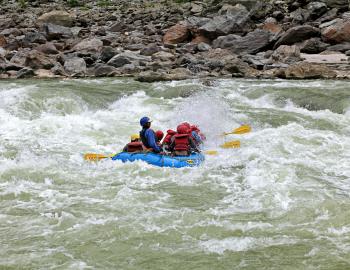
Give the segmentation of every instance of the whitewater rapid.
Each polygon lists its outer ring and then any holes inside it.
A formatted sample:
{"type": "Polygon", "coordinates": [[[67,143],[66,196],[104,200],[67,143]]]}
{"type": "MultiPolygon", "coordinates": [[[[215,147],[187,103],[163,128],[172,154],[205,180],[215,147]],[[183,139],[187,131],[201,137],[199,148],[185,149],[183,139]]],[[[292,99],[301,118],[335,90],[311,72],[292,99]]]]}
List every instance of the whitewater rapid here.
{"type": "Polygon", "coordinates": [[[350,101],[349,82],[334,81],[200,80],[146,84],[127,79],[0,81],[0,240],[0,269],[342,269],[350,269],[350,101]],[[83,153],[91,152],[111,154],[119,152],[128,141],[130,135],[139,131],[139,120],[143,115],[153,118],[153,128],[165,131],[183,121],[197,124],[209,138],[204,149],[220,151],[217,156],[207,156],[203,165],[197,168],[170,169],[154,167],[142,162],[128,163],[106,160],[96,163],[85,162],[83,153]],[[252,125],[252,132],[242,135],[219,136],[224,131],[229,131],[243,124],[252,125]],[[220,149],[219,145],[228,140],[241,140],[240,149],[220,149]]]}

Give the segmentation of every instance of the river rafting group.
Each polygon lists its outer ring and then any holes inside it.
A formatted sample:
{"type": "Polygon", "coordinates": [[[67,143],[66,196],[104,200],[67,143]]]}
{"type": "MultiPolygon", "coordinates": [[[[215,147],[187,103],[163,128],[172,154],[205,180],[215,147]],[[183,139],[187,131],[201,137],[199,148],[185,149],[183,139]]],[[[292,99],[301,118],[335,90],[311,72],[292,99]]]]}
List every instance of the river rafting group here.
{"type": "MultiPolygon", "coordinates": [[[[154,131],[151,127],[152,120],[147,116],[140,118],[140,124],[142,128],[139,134],[135,134],[131,135],[130,142],[126,144],[121,153],[110,155],[106,155],[89,153],[84,155],[85,160],[95,161],[106,158],[110,158],[113,160],[119,160],[123,162],[132,162],[141,160],[153,165],[161,167],[172,167],[176,168],[197,166],[201,164],[205,158],[201,149],[206,138],[197,125],[192,125],[187,122],[180,123],[175,130],[169,129],[164,137],[162,130],[154,131]]],[[[236,134],[242,134],[252,131],[249,125],[243,125],[231,132],[223,133],[223,135],[236,134]]],[[[220,148],[236,148],[240,146],[240,141],[231,141],[223,144],[220,148]]],[[[212,155],[218,154],[216,150],[206,151],[205,154],[212,155]]]]}

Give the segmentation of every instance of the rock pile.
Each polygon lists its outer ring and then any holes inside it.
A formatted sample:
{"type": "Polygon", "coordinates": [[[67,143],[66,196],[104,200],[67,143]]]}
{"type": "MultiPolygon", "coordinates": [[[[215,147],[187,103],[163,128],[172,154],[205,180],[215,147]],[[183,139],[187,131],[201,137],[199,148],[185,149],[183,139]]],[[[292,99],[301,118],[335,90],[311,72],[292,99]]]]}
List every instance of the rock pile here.
{"type": "Polygon", "coordinates": [[[29,1],[26,7],[21,7],[17,1],[7,1],[0,12],[0,78],[119,76],[133,76],[142,81],[151,81],[182,79],[193,77],[249,77],[306,79],[311,78],[350,78],[350,72],[348,68],[348,55],[350,55],[350,14],[348,0],[322,0],[316,1],[304,0],[286,1],[219,0],[195,1],[184,3],[163,0],[109,1],[107,5],[102,5],[103,1],[85,1],[83,6],[75,7],[67,7],[68,1],[29,1]],[[17,11],[22,8],[20,17],[17,11]]]}

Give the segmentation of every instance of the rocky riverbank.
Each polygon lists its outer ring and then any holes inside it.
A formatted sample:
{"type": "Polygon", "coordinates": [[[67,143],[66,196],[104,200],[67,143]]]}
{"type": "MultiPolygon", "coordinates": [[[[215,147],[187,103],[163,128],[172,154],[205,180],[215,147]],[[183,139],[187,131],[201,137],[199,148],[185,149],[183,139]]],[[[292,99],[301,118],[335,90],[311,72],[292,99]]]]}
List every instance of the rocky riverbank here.
{"type": "Polygon", "coordinates": [[[128,76],[135,76],[138,80],[148,82],[166,80],[176,80],[194,77],[233,77],[307,79],[320,78],[350,78],[350,70],[348,56],[350,52],[350,13],[348,0],[292,1],[215,0],[183,2],[169,1],[111,1],[25,1],[4,2],[0,11],[0,78],[26,78],[128,76]]]}

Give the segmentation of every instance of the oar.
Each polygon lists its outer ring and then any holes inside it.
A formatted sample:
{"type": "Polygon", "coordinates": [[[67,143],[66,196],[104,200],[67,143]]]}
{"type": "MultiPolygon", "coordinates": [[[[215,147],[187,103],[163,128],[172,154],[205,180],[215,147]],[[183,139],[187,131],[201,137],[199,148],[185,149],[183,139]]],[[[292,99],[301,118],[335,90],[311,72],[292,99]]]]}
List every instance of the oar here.
{"type": "Polygon", "coordinates": [[[243,125],[235,129],[231,132],[227,132],[223,133],[224,137],[225,135],[236,134],[242,134],[249,133],[251,131],[251,127],[248,125],[243,125]]]}
{"type": "Polygon", "coordinates": [[[240,141],[231,141],[227,142],[223,143],[225,144],[220,145],[220,147],[225,149],[232,148],[239,148],[240,146],[240,141]]]}
{"type": "Polygon", "coordinates": [[[98,161],[102,159],[109,158],[111,158],[116,155],[114,154],[108,155],[92,153],[88,153],[84,155],[84,159],[86,160],[93,161],[98,161]]]}
{"type": "Polygon", "coordinates": [[[218,151],[216,150],[208,150],[204,152],[206,155],[217,155],[218,153],[218,151]]]}
{"type": "MultiPolygon", "coordinates": [[[[225,144],[220,145],[220,147],[225,149],[232,148],[239,148],[240,146],[240,141],[231,141],[227,142],[223,143],[225,144]]],[[[219,152],[216,150],[208,150],[204,152],[206,155],[217,155],[219,152]]]]}

